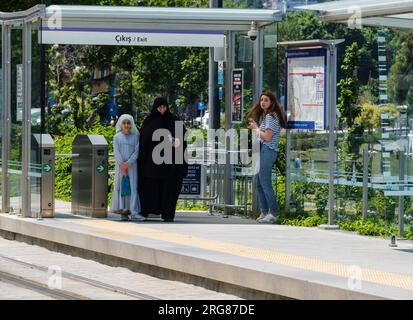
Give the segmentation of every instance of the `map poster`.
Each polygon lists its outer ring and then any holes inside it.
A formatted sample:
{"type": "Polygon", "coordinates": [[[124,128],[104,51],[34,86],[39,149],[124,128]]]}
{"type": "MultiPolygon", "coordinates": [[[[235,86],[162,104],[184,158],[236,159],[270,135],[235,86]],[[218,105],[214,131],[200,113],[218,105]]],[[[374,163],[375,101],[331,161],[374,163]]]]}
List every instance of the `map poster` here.
{"type": "Polygon", "coordinates": [[[183,179],[182,186],[180,194],[180,198],[198,198],[204,196],[203,183],[203,172],[201,164],[188,164],[188,171],[187,175],[183,179]]]}
{"type": "Polygon", "coordinates": [[[327,78],[327,49],[323,48],[311,48],[313,49],[290,50],[286,51],[285,76],[286,90],[285,94],[286,110],[289,115],[287,126],[290,129],[317,130],[325,130],[326,126],[327,108],[326,104],[327,78]]]}
{"type": "Polygon", "coordinates": [[[243,69],[233,69],[232,74],[232,101],[231,105],[232,123],[241,123],[243,115],[243,90],[244,82],[243,73],[243,69]]]}

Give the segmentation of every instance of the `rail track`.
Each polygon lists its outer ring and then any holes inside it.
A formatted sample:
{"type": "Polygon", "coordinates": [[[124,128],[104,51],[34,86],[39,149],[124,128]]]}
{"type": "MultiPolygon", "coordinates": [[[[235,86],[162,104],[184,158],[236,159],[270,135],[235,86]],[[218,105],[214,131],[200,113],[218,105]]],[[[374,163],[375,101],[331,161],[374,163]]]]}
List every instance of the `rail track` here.
{"type": "MultiPolygon", "coordinates": [[[[78,293],[60,289],[50,288],[47,284],[20,275],[16,273],[5,272],[0,270],[0,285],[2,281],[17,287],[24,288],[36,292],[53,299],[64,300],[90,300],[90,298],[78,293]]],[[[68,272],[62,271],[61,273],[62,279],[68,279],[72,281],[108,291],[124,297],[126,299],[149,300],[160,300],[159,298],[136,291],[95,280],[68,272]]],[[[6,261],[13,264],[27,268],[33,269],[48,274],[48,268],[46,267],[22,261],[6,256],[0,254],[0,260],[6,261]]]]}

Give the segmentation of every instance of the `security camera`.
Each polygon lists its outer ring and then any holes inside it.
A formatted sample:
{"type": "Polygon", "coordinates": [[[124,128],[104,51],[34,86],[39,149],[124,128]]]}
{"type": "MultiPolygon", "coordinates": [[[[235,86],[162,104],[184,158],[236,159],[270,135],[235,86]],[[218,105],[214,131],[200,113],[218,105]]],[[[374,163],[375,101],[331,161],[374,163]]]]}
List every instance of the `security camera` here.
{"type": "Polygon", "coordinates": [[[249,37],[251,41],[255,41],[257,39],[258,35],[258,31],[256,25],[256,24],[253,20],[251,23],[251,28],[248,32],[248,37],[249,37]]]}

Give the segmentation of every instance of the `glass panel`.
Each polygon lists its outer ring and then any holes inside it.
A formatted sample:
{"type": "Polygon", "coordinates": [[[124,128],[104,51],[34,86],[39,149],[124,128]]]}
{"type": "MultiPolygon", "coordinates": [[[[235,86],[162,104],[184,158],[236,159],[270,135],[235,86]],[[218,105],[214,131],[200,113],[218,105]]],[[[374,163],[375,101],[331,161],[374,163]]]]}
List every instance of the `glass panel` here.
{"type": "Polygon", "coordinates": [[[11,212],[15,213],[19,213],[21,208],[21,190],[22,156],[21,152],[22,148],[22,125],[23,91],[23,78],[22,57],[23,53],[22,48],[22,29],[12,29],[11,32],[11,132],[10,157],[8,166],[9,174],[9,188],[11,212]]]}
{"type": "MultiPolygon", "coordinates": [[[[41,99],[40,94],[41,90],[40,73],[41,68],[40,59],[40,46],[38,42],[38,25],[34,24],[32,32],[32,82],[31,89],[32,93],[31,98],[31,132],[32,136],[30,164],[30,169],[29,173],[30,177],[30,188],[31,200],[30,204],[31,208],[32,216],[37,216],[40,211],[41,178],[42,168],[40,153],[40,145],[36,143],[33,135],[40,134],[41,132],[41,107],[40,103],[41,99]]],[[[39,140],[41,144],[41,135],[39,140]]]]}
{"type": "Polygon", "coordinates": [[[278,62],[277,49],[276,42],[277,44],[277,24],[273,24],[264,28],[264,37],[263,60],[263,88],[269,90],[277,95],[277,99],[281,100],[282,94],[279,89],[279,85],[277,82],[277,76],[279,64],[278,62]]]}
{"type": "Polygon", "coordinates": [[[291,212],[300,215],[304,215],[312,213],[316,213],[320,215],[326,215],[326,208],[328,196],[328,178],[329,174],[328,165],[328,134],[324,132],[295,132],[291,131],[291,161],[290,165],[291,183],[291,212]]]}
{"type": "MultiPolygon", "coordinates": [[[[0,69],[0,172],[2,169],[2,153],[1,153],[3,142],[3,91],[2,93],[3,77],[2,70],[3,66],[1,64],[0,69]]],[[[0,179],[0,213],[2,210],[2,206],[1,208],[3,189],[1,176],[0,179]]],[[[2,26],[0,26],[0,57],[2,57],[2,46],[3,48],[2,39],[2,26]]]]}

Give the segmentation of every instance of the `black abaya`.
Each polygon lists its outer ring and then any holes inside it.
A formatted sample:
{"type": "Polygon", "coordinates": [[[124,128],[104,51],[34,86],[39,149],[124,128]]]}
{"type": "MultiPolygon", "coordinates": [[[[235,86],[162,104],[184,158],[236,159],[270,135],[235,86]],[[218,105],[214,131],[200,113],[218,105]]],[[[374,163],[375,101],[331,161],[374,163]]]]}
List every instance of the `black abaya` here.
{"type": "MultiPolygon", "coordinates": [[[[156,104],[155,102],[151,114],[145,120],[141,128],[140,135],[140,148],[138,161],[139,169],[139,192],[141,203],[141,215],[146,216],[149,214],[159,214],[164,220],[174,220],[177,201],[181,190],[183,177],[187,174],[187,163],[179,164],[175,164],[175,150],[173,150],[173,164],[157,164],[153,162],[152,155],[153,150],[161,141],[153,141],[152,136],[155,130],[160,129],[166,129],[170,131],[173,137],[175,137],[175,122],[180,120],[168,111],[162,116],[156,109],[156,104]]],[[[181,145],[176,151],[184,153],[186,149],[186,142],[180,137],[181,145]]],[[[184,127],[184,136],[186,131],[184,127]]]]}
{"type": "Polygon", "coordinates": [[[142,180],[142,187],[140,191],[141,203],[142,210],[141,215],[147,216],[149,213],[161,215],[161,219],[174,219],[176,206],[179,195],[181,191],[182,183],[182,178],[177,176],[166,179],[157,179],[145,177],[142,180]]]}

